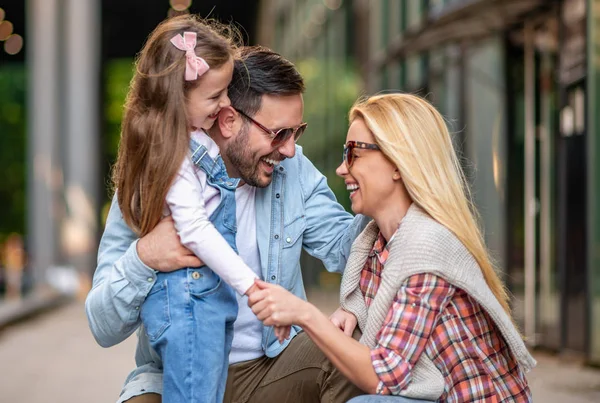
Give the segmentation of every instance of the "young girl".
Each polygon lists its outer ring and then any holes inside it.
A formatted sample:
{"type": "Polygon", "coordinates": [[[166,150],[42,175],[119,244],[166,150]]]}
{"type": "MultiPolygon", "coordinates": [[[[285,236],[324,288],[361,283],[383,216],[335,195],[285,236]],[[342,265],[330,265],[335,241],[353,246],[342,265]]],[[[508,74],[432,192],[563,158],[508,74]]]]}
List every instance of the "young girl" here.
{"type": "Polygon", "coordinates": [[[163,402],[220,402],[223,398],[234,325],[238,309],[234,289],[241,295],[249,293],[257,274],[243,262],[236,252],[236,206],[235,191],[239,181],[228,177],[217,146],[204,131],[211,128],[222,108],[230,105],[227,88],[232,76],[235,45],[227,27],[214,23],[209,24],[193,16],[187,15],[170,19],[160,24],[149,37],[138,58],[137,67],[127,99],[118,158],[114,173],[114,179],[119,205],[126,223],[142,237],[151,231],[163,215],[171,214],[182,243],[199,257],[207,266],[158,273],[155,283],[142,307],[141,317],[152,346],[162,358],[164,367],[163,402]]]}

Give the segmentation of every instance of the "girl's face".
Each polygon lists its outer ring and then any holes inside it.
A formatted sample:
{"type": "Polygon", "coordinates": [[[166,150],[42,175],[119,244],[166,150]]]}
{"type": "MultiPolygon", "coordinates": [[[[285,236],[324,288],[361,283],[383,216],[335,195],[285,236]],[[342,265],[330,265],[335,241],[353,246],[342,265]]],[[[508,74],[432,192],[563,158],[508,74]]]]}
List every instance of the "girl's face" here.
{"type": "MultiPolygon", "coordinates": [[[[378,208],[392,197],[393,198],[399,184],[393,178],[397,174],[395,165],[386,158],[381,150],[355,147],[348,151],[350,155],[348,160],[352,163],[350,169],[345,159],[337,169],[336,174],[345,180],[346,187],[350,191],[351,207],[355,214],[362,214],[373,218],[378,208]]],[[[347,136],[347,145],[353,141],[367,147],[372,147],[375,143],[374,137],[362,119],[358,118],[351,123],[347,136]]]]}
{"type": "Polygon", "coordinates": [[[230,101],[228,97],[227,88],[232,78],[233,68],[233,60],[230,60],[218,69],[209,69],[205,74],[200,77],[198,86],[188,93],[187,104],[187,114],[189,121],[188,123],[193,131],[200,129],[209,130],[214,124],[221,109],[230,105],[230,101]]]}

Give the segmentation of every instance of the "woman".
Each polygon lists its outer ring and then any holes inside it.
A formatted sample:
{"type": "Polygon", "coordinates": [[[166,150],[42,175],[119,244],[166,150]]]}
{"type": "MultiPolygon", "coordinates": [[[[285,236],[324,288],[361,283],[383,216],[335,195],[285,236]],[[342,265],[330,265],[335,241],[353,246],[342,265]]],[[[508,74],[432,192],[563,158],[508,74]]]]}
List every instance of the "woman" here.
{"type": "MultiPolygon", "coordinates": [[[[449,402],[479,401],[530,402],[531,396],[524,374],[535,365],[511,319],[507,293],[491,262],[468,197],[467,186],[442,116],[425,100],[409,94],[388,94],[373,97],[357,103],[350,112],[350,125],[344,150],[344,160],[337,170],[349,189],[354,213],[370,216],[373,220],[354,243],[341,284],[340,307],[355,315],[363,334],[360,343],[343,333],[310,303],[301,300],[278,287],[258,281],[260,289],[249,300],[254,312],[267,325],[300,325],[344,375],[368,394],[399,395],[409,398],[449,402]]],[[[385,401],[385,397],[362,396],[352,402],[385,401]]],[[[392,401],[412,400],[395,397],[392,401]]]]}

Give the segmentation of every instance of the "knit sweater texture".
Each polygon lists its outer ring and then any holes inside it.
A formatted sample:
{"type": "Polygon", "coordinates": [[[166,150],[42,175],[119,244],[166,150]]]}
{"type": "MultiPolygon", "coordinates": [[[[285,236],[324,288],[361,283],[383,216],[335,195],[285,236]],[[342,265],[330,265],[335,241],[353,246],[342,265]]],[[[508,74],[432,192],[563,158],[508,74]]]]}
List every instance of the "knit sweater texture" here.
{"type": "MultiPolygon", "coordinates": [[[[341,307],[355,315],[363,335],[360,341],[372,349],[376,346],[378,334],[401,286],[410,276],[423,273],[430,273],[442,278],[456,287],[465,291],[485,309],[504,338],[511,352],[523,370],[527,372],[537,364],[528,351],[519,332],[486,283],[479,265],[469,251],[454,234],[413,203],[402,220],[396,236],[388,246],[389,254],[381,275],[381,282],[375,297],[368,309],[359,284],[362,270],[379,233],[379,229],[375,221],[371,221],[353,243],[351,251],[341,283],[340,300],[341,307]]],[[[444,391],[445,383],[444,377],[424,351],[411,371],[412,380],[400,395],[417,399],[438,400],[444,391]]]]}

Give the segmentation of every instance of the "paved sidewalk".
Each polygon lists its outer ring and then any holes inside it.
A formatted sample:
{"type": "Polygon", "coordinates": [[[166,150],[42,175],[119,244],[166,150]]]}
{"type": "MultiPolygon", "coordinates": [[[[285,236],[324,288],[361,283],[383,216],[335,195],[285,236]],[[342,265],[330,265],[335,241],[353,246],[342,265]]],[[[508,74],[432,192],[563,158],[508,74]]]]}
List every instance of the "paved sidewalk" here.
{"type": "MultiPolygon", "coordinates": [[[[8,328],[0,333],[0,402],[49,403],[97,403],[114,402],[124,379],[134,364],[133,357],[135,345],[135,336],[113,348],[103,349],[96,344],[88,328],[83,305],[79,303],[73,303],[8,328]]],[[[535,402],[556,402],[583,403],[600,402],[600,371],[560,361],[548,355],[536,354],[539,364],[529,376],[535,402]]],[[[328,294],[320,295],[313,294],[310,299],[329,312],[335,307],[336,297],[328,294]]]]}
{"type": "Polygon", "coordinates": [[[105,349],[97,345],[88,327],[83,303],[73,303],[19,323],[0,332],[0,398],[0,402],[47,403],[104,403],[115,402],[127,374],[134,366],[135,336],[113,348],[105,349]]]}

